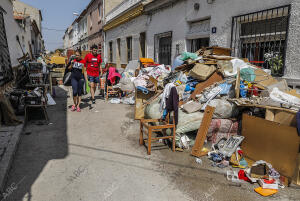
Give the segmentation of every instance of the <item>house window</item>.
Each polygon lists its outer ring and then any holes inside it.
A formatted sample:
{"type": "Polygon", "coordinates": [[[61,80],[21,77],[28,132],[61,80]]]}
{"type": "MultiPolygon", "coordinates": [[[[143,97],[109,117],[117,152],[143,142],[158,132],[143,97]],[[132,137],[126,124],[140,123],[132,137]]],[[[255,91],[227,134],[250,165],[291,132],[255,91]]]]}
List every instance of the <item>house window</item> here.
{"type": "Polygon", "coordinates": [[[209,47],[209,44],[210,38],[201,38],[197,39],[192,39],[191,42],[191,47],[190,51],[192,52],[196,52],[197,51],[203,47],[209,47]]]}
{"type": "Polygon", "coordinates": [[[113,60],[113,42],[111,42],[113,41],[109,42],[109,60],[112,64],[113,60]]]}
{"type": "Polygon", "coordinates": [[[246,58],[255,65],[271,69],[273,74],[279,76],[283,75],[286,51],[286,46],[288,31],[289,20],[290,10],[290,5],[276,8],[239,16],[233,17],[231,44],[232,51],[232,55],[239,57],[246,58]],[[271,65],[275,62],[270,62],[271,60],[275,60],[280,61],[278,65],[271,65]]]}
{"type": "Polygon", "coordinates": [[[92,11],[90,14],[90,29],[92,29],[93,24],[92,11]]]}
{"type": "Polygon", "coordinates": [[[128,37],[126,41],[127,41],[127,62],[131,61],[132,59],[132,37],[128,37]]]}
{"type": "Polygon", "coordinates": [[[160,64],[171,65],[172,47],[172,32],[164,32],[166,33],[157,34],[154,36],[155,44],[154,43],[155,49],[155,60],[159,62],[160,64]]]}
{"type": "Polygon", "coordinates": [[[99,20],[102,18],[101,5],[100,3],[98,6],[98,14],[99,20]]]}
{"type": "Polygon", "coordinates": [[[117,46],[118,50],[119,58],[121,58],[121,40],[119,37],[117,40],[117,46]]]}
{"type": "Polygon", "coordinates": [[[146,57],[146,33],[144,32],[140,34],[140,45],[141,53],[141,57],[144,58],[146,57]]]}

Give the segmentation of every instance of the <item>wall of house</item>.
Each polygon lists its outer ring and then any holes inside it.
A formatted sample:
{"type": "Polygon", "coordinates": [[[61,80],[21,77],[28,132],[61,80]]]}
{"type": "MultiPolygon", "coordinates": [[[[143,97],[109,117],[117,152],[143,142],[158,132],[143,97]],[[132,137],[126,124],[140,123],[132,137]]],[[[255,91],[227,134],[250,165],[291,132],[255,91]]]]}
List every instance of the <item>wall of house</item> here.
{"type": "Polygon", "coordinates": [[[126,38],[128,37],[132,37],[132,60],[138,60],[140,57],[140,33],[145,32],[147,29],[147,16],[143,15],[112,29],[108,30],[106,33],[106,39],[105,43],[106,48],[105,61],[109,63],[109,42],[113,41],[113,63],[117,63],[117,67],[120,67],[122,63],[123,64],[127,64],[127,49],[126,38]],[[121,40],[120,46],[121,52],[121,57],[120,59],[117,53],[118,48],[117,45],[117,39],[120,38],[121,40]]]}
{"type": "Polygon", "coordinates": [[[12,63],[12,67],[20,65],[17,59],[23,56],[22,50],[21,50],[17,41],[16,38],[17,35],[21,36],[20,40],[22,41],[22,36],[26,37],[27,39],[28,35],[23,35],[22,29],[14,19],[13,12],[13,5],[11,1],[9,0],[1,0],[0,5],[6,12],[6,14],[4,14],[4,19],[6,31],[6,34],[9,48],[11,63],[12,63]]]}
{"type": "Polygon", "coordinates": [[[297,81],[299,84],[300,76],[300,70],[299,65],[300,67],[300,61],[299,57],[300,53],[300,28],[299,24],[300,14],[300,1],[298,0],[293,0],[290,21],[289,32],[287,48],[286,59],[285,77],[288,78],[295,79],[299,80],[297,81]]]}
{"type": "Polygon", "coordinates": [[[172,31],[172,57],[171,55],[172,62],[176,52],[176,45],[179,45],[179,52],[186,51],[186,43],[185,36],[188,25],[185,18],[186,14],[186,1],[180,1],[172,6],[162,9],[160,9],[151,14],[147,18],[147,33],[146,31],[147,39],[147,50],[149,58],[155,58],[156,62],[158,57],[154,55],[155,49],[154,51],[155,35],[160,34],[166,32],[172,31]]]}
{"type": "Polygon", "coordinates": [[[104,0],[104,15],[106,15],[114,8],[122,2],[124,0],[104,0]]]}
{"type": "Polygon", "coordinates": [[[103,46],[102,45],[103,41],[102,34],[102,28],[103,10],[101,0],[95,0],[90,6],[87,11],[88,15],[87,21],[88,27],[88,46],[90,47],[95,44],[98,46],[99,45],[103,46]],[[100,8],[100,13],[99,14],[99,10],[100,8]]]}
{"type": "Polygon", "coordinates": [[[40,31],[41,31],[42,25],[41,26],[42,20],[41,18],[39,9],[33,7],[18,0],[14,0],[13,2],[15,11],[17,11],[19,13],[24,13],[24,8],[26,9],[25,11],[25,15],[29,15],[32,20],[35,20],[40,31]]]}

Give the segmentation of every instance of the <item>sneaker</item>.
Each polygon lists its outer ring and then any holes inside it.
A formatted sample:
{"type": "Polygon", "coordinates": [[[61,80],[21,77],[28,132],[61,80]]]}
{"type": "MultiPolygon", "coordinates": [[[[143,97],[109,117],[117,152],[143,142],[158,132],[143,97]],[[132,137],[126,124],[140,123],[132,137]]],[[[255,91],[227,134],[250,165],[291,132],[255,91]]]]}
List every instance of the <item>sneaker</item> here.
{"type": "Polygon", "coordinates": [[[76,110],[76,106],[74,105],[72,105],[71,111],[75,111],[76,110]]]}
{"type": "Polygon", "coordinates": [[[81,111],[80,107],[77,107],[77,112],[81,112],[81,111]]]}
{"type": "Polygon", "coordinates": [[[96,103],[95,99],[92,99],[92,104],[95,104],[96,103]]]}

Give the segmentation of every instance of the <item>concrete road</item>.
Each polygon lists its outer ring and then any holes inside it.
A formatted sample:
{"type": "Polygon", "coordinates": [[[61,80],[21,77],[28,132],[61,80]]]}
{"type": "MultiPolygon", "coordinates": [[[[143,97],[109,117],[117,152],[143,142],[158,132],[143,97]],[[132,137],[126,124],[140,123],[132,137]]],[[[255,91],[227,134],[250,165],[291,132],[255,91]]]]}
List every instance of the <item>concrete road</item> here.
{"type": "Polygon", "coordinates": [[[50,125],[42,125],[38,122],[32,122],[26,127],[13,163],[3,200],[20,201],[101,201],[109,200],[118,201],[192,201],[267,201],[300,201],[300,190],[296,188],[290,188],[280,189],[278,193],[268,199],[255,193],[254,189],[258,185],[229,183],[224,176],[225,170],[218,168],[211,167],[210,162],[202,156],[203,164],[197,164],[189,152],[173,152],[167,147],[163,149],[152,151],[152,156],[147,156],[145,147],[138,146],[139,128],[139,123],[133,120],[134,108],[126,105],[113,105],[98,99],[96,106],[84,102],[82,113],[72,112],[68,108],[72,103],[67,97],[68,92],[59,88],[57,92],[57,105],[48,108],[50,119],[50,125]]]}
{"type": "Polygon", "coordinates": [[[147,200],[151,201],[158,200],[189,200],[188,196],[179,191],[166,177],[161,175],[160,171],[146,155],[146,151],[143,147],[136,149],[122,132],[122,128],[126,128],[126,124],[132,117],[133,108],[129,106],[110,104],[98,99],[96,105],[85,104],[81,113],[71,112],[68,107],[72,104],[66,97],[67,93],[61,89],[57,89],[57,105],[48,108],[50,119],[50,125],[39,125],[40,123],[30,123],[27,127],[21,140],[4,194],[4,200],[20,201],[87,201],[110,200],[123,200],[134,201],[147,200]]]}

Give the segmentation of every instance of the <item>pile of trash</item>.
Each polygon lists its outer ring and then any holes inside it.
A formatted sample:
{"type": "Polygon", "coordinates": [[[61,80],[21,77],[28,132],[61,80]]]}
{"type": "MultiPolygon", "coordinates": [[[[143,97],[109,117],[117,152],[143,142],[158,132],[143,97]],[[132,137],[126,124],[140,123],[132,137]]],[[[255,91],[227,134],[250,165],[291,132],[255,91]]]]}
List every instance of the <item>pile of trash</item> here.
{"type": "MultiPolygon", "coordinates": [[[[249,160],[244,159],[251,154],[251,148],[255,147],[254,140],[244,136],[245,131],[250,129],[244,125],[244,121],[249,120],[244,115],[257,117],[259,122],[268,123],[263,120],[277,122],[276,126],[283,126],[296,127],[295,123],[291,121],[300,108],[300,96],[296,91],[289,88],[286,80],[273,77],[270,70],[253,65],[246,59],[230,57],[230,49],[217,47],[202,48],[194,53],[185,52],[176,58],[172,66],[167,66],[153,63],[142,65],[141,61],[134,61],[130,63],[122,74],[119,86],[121,90],[130,91],[136,94],[131,103],[135,103],[136,119],[163,119],[170,110],[165,104],[172,95],[171,88],[176,87],[176,93],[173,97],[178,97],[178,101],[173,102],[172,111],[176,125],[176,144],[177,150],[188,150],[194,146],[198,130],[204,119],[204,112],[208,105],[215,108],[212,119],[209,123],[209,128],[205,136],[205,149],[208,157],[212,162],[212,166],[223,168],[229,167],[240,169],[236,171],[228,171],[227,178],[232,181],[239,181],[243,180],[253,183],[258,182],[262,188],[254,190],[262,195],[276,193],[279,187],[287,186],[288,177],[291,177],[290,173],[296,168],[296,162],[286,169],[275,163],[274,167],[279,168],[277,172],[270,163],[277,155],[258,156],[249,164],[249,160]],[[277,114],[283,116],[287,114],[288,118],[276,118],[277,114]],[[272,189],[271,193],[266,193],[264,189],[272,189]],[[284,173],[281,177],[279,172],[284,173]],[[242,150],[244,146],[246,150],[242,150]]],[[[125,101],[113,99],[113,103],[120,103],[125,101]]],[[[299,150],[294,149],[293,157],[297,155],[299,150]]],[[[172,130],[166,130],[168,135],[172,134],[172,130]]],[[[264,150],[266,154],[271,150],[264,150]]],[[[296,132],[294,138],[298,137],[296,132]]]]}

